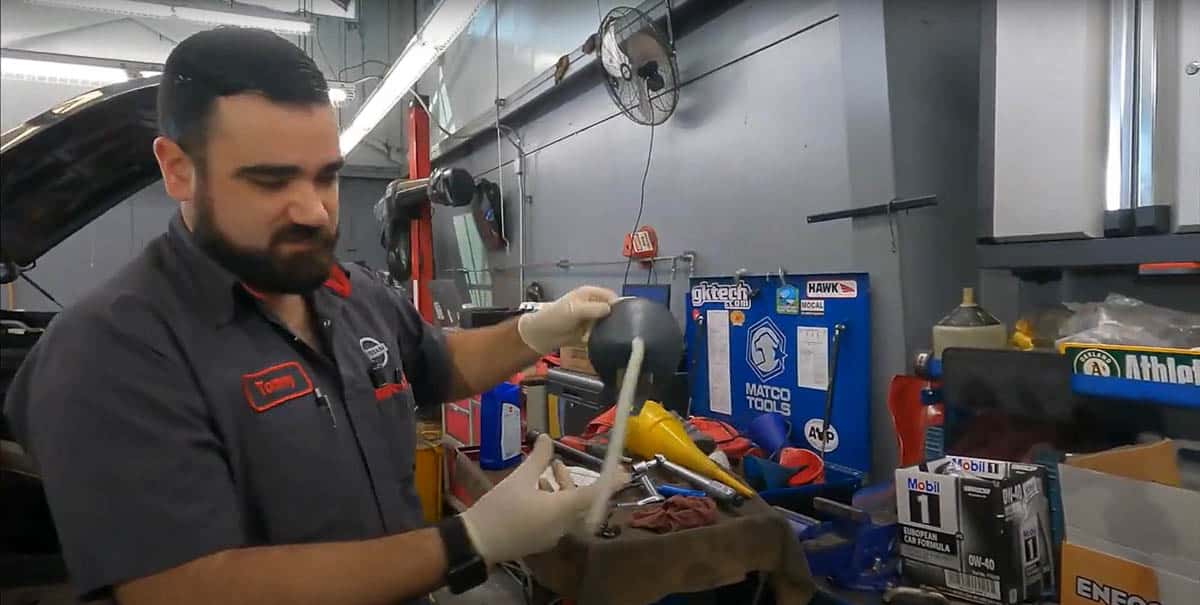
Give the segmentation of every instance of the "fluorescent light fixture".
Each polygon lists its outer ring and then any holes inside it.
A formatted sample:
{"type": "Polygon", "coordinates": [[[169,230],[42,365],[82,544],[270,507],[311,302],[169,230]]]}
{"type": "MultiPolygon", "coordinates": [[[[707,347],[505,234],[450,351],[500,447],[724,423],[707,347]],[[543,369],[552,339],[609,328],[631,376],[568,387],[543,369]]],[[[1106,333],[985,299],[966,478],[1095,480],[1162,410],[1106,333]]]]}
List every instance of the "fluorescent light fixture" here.
{"type": "Polygon", "coordinates": [[[6,78],[100,86],[126,81],[130,78],[128,72],[122,68],[82,64],[57,62],[9,57],[0,57],[0,73],[6,78]]]}
{"type": "Polygon", "coordinates": [[[101,12],[141,17],[164,18],[173,18],[214,25],[226,25],[267,29],[281,33],[296,35],[310,33],[312,28],[311,22],[298,18],[294,19],[253,15],[184,5],[132,0],[26,0],[32,4],[101,12]]]}
{"type": "Polygon", "coordinates": [[[130,0],[94,0],[90,1],[72,0],[28,0],[29,4],[52,6],[80,10],[87,10],[133,16],[165,18],[172,16],[172,7],[168,5],[142,1],[130,0]]]}
{"type": "Polygon", "coordinates": [[[163,73],[160,71],[139,71],[139,76],[142,78],[147,78],[157,76],[159,76],[163,73]]]}
{"type": "Polygon", "coordinates": [[[313,25],[307,21],[254,16],[221,11],[180,6],[174,6],[173,11],[173,16],[185,20],[218,25],[229,25],[234,26],[266,29],[281,33],[296,35],[310,33],[313,25]]]}
{"type": "Polygon", "coordinates": [[[446,49],[466,28],[482,4],[482,0],[443,0],[433,10],[420,29],[389,69],[381,83],[367,99],[348,127],[340,135],[340,148],[343,155],[349,154],[384,118],[446,49]]]}

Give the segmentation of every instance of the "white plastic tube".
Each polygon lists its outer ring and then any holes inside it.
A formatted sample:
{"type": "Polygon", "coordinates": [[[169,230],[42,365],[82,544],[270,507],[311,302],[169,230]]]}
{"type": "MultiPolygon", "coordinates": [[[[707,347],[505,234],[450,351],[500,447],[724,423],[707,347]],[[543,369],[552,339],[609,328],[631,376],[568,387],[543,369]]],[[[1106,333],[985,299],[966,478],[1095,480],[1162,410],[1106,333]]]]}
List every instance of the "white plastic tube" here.
{"type": "Polygon", "coordinates": [[[631,344],[631,352],[618,397],[613,426],[598,483],[602,487],[591,507],[585,520],[585,525],[589,533],[595,533],[606,519],[612,490],[603,488],[614,484],[620,471],[619,465],[623,455],[628,419],[633,406],[635,393],[638,383],[645,352],[644,340],[640,337],[635,337],[631,344]]]}

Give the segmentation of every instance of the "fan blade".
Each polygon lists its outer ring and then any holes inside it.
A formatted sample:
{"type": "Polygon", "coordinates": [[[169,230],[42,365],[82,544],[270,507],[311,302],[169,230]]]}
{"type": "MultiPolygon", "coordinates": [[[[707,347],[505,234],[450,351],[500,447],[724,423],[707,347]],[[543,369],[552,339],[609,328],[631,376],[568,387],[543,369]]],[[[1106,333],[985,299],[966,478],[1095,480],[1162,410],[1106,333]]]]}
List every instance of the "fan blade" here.
{"type": "Polygon", "coordinates": [[[655,121],[654,114],[655,116],[654,107],[651,102],[650,96],[650,92],[647,88],[647,81],[643,78],[639,78],[636,82],[636,87],[638,98],[638,108],[644,120],[652,125],[655,121]]]}
{"type": "Polygon", "coordinates": [[[601,52],[602,64],[606,72],[612,77],[619,80],[624,78],[621,67],[629,64],[629,59],[619,48],[617,38],[614,31],[614,27],[610,25],[604,32],[601,45],[601,52]]]}

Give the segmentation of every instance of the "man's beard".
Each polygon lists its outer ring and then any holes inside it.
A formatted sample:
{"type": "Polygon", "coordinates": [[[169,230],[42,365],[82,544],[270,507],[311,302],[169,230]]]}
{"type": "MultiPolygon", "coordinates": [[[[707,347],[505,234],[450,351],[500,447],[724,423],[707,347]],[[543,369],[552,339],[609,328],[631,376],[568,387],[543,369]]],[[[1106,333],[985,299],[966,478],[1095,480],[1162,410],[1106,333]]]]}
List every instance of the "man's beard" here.
{"type": "Polygon", "coordinates": [[[199,184],[194,201],[194,218],[193,233],[198,246],[222,266],[240,279],[242,283],[257,291],[288,294],[304,294],[315,290],[327,279],[334,260],[334,254],[338,233],[327,229],[295,224],[282,228],[272,234],[267,248],[260,250],[241,247],[228,240],[216,227],[212,201],[204,185],[199,184]],[[285,243],[309,243],[313,248],[285,255],[273,251],[285,243]]]}

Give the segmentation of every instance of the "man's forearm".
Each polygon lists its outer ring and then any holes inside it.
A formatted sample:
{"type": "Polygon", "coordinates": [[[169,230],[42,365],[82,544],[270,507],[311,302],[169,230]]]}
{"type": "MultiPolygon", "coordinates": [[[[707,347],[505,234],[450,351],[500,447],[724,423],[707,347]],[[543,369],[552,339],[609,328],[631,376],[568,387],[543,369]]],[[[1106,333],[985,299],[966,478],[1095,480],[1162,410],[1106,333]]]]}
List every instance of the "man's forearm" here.
{"type": "Polygon", "coordinates": [[[451,400],[457,400],[477,394],[494,386],[536,361],[540,356],[522,341],[515,318],[496,325],[483,328],[447,333],[446,342],[451,362],[452,381],[451,386],[451,400]]]}
{"type": "Polygon", "coordinates": [[[436,529],[428,528],[387,537],[363,541],[258,547],[223,551],[157,574],[122,584],[116,591],[117,600],[124,605],[136,605],[167,602],[185,604],[332,603],[354,605],[388,604],[421,597],[442,585],[447,565],[441,539],[436,529]]]}

